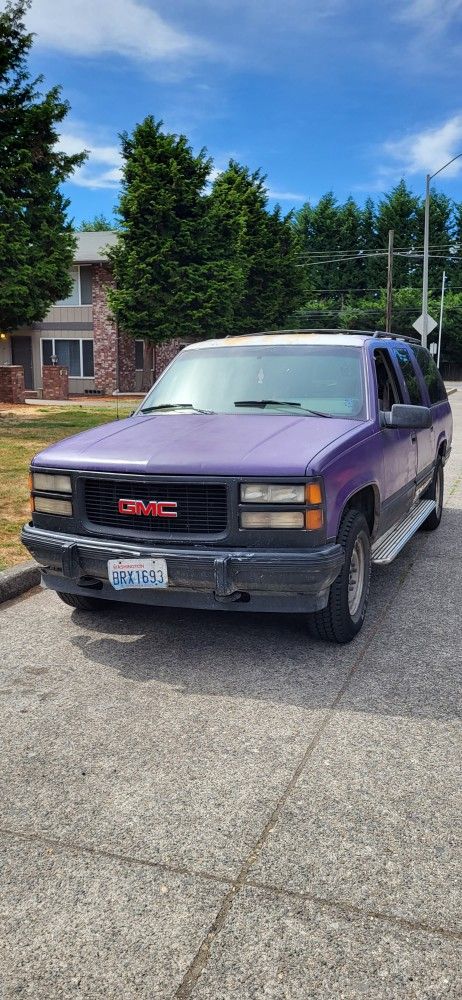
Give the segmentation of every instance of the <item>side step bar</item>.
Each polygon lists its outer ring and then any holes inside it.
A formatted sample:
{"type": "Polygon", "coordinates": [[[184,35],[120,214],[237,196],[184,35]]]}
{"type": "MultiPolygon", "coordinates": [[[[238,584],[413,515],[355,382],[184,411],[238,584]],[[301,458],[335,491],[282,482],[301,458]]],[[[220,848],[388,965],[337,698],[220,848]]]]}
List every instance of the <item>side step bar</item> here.
{"type": "Polygon", "coordinates": [[[374,565],[386,565],[392,562],[406,544],[435,508],[435,500],[422,500],[414,506],[404,518],[376,541],[372,546],[372,561],[374,565]]]}

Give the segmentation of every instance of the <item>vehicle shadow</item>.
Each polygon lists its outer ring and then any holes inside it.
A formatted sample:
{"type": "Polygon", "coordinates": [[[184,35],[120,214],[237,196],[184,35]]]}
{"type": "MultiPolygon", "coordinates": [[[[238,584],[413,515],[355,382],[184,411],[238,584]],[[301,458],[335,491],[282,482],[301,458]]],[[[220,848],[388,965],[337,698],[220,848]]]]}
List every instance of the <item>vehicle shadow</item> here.
{"type": "Polygon", "coordinates": [[[116,672],[128,682],[146,684],[146,692],[153,681],[168,685],[186,696],[196,694],[264,700],[320,709],[328,707],[353,667],[356,674],[341,703],[361,711],[448,718],[455,715],[456,678],[457,642],[462,653],[456,585],[450,587],[451,575],[460,574],[458,554],[462,537],[462,510],[448,509],[438,533],[418,533],[394,563],[387,567],[374,567],[367,621],[360,635],[348,646],[337,646],[310,639],[304,616],[201,611],[116,604],[107,605],[99,616],[76,611],[71,616],[76,630],[70,641],[87,660],[116,672]],[[444,619],[434,608],[445,607],[444,619]]]}

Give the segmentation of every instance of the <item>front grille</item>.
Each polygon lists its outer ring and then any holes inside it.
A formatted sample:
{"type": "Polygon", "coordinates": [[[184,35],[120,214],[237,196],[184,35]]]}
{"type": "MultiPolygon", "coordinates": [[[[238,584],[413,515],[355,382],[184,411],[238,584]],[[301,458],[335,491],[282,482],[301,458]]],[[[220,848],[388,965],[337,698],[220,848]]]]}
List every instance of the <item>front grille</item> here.
{"type": "Polygon", "coordinates": [[[112,479],[85,479],[85,503],[87,519],[95,525],[111,527],[147,535],[161,534],[166,535],[189,534],[216,534],[224,531],[227,526],[227,490],[225,484],[143,482],[112,479]],[[118,503],[120,498],[140,500],[147,504],[151,501],[175,501],[177,505],[177,518],[167,518],[118,513],[118,503]]]}

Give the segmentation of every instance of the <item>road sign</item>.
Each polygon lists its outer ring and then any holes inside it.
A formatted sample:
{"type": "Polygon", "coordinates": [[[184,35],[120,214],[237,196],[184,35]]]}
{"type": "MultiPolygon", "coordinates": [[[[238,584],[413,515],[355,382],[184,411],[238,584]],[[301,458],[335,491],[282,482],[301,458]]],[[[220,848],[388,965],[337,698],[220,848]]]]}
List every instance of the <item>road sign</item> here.
{"type": "MultiPolygon", "coordinates": [[[[412,324],[414,328],[423,337],[424,327],[424,317],[422,313],[417,320],[412,324]]],[[[438,325],[436,321],[427,313],[427,333],[432,332],[438,325]]]]}

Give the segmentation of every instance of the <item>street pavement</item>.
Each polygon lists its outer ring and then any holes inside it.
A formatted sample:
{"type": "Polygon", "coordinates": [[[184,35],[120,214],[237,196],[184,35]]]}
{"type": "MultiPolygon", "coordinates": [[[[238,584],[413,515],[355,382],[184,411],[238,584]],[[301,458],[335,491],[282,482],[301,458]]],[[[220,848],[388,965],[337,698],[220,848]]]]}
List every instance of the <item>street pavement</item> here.
{"type": "Polygon", "coordinates": [[[29,997],[39,1000],[169,1000],[173,998],[201,1000],[445,1000],[462,996],[460,733],[457,702],[461,692],[462,391],[451,397],[456,431],[452,458],[446,469],[446,511],[437,533],[419,533],[392,566],[374,569],[370,608],[363,633],[346,648],[311,641],[301,618],[114,607],[96,617],[67,609],[54,594],[36,590],[1,609],[1,939],[1,1000],[29,997]]]}

